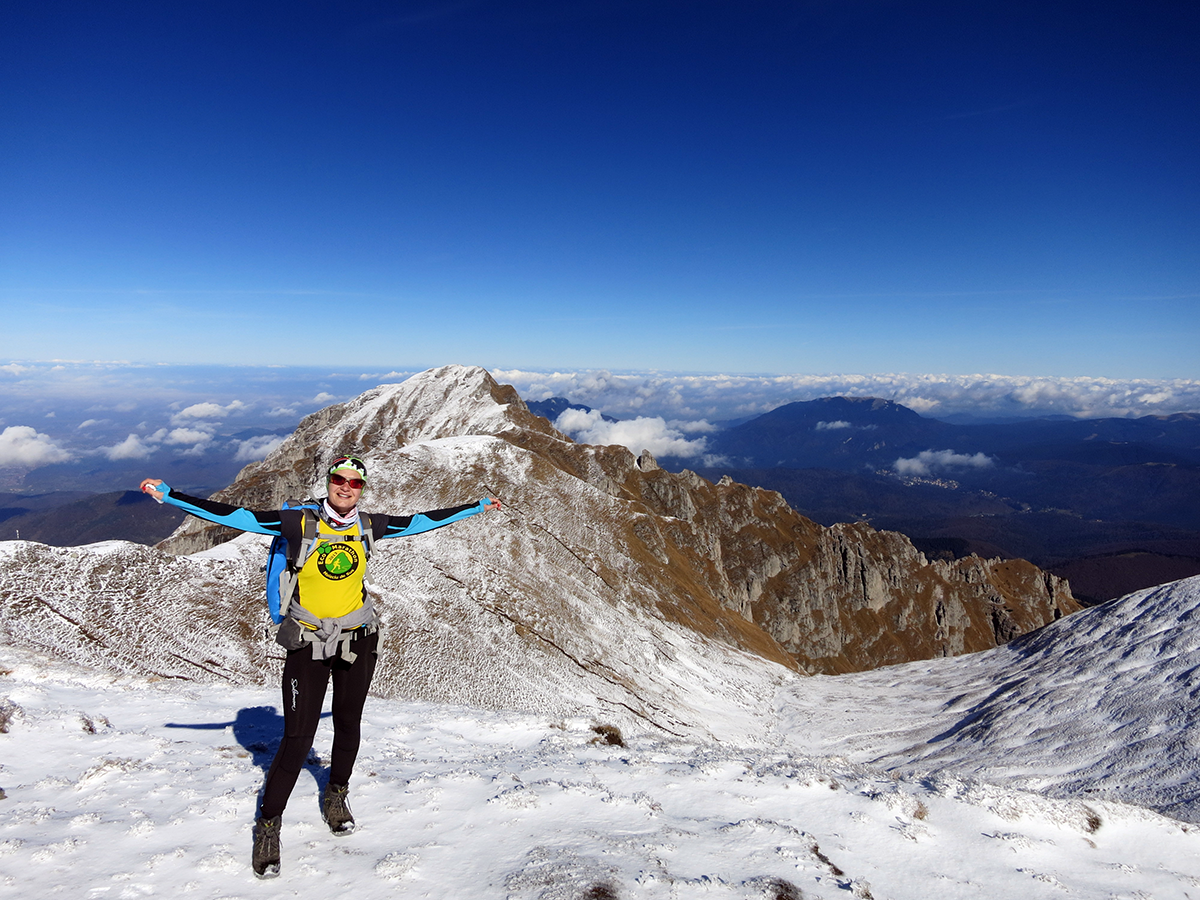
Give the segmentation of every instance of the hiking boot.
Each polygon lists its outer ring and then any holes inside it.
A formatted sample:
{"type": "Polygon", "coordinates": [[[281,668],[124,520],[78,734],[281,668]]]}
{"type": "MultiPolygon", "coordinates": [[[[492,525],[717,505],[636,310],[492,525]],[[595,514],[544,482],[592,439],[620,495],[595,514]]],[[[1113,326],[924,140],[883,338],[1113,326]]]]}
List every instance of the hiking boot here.
{"type": "Polygon", "coordinates": [[[252,864],[255,875],[261,879],[276,877],[280,871],[280,837],[281,815],[269,819],[265,818],[257,818],[253,830],[252,864]]]}
{"type": "Polygon", "coordinates": [[[348,785],[337,785],[329,782],[324,792],[322,806],[322,814],[325,821],[334,835],[346,835],[352,833],[355,829],[355,821],[348,803],[348,785]]]}

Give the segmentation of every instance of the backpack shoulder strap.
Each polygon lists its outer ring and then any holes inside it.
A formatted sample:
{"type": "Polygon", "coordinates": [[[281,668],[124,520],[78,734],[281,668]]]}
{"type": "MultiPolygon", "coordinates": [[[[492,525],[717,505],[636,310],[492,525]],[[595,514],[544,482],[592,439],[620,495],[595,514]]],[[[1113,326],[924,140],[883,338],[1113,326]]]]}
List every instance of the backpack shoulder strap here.
{"type": "Polygon", "coordinates": [[[300,540],[296,546],[296,555],[289,560],[292,568],[297,571],[302,568],[315,548],[319,530],[318,526],[319,520],[316,514],[311,511],[300,510],[301,518],[300,540]]]}
{"type": "Polygon", "coordinates": [[[315,510],[299,505],[293,506],[285,505],[280,514],[281,524],[281,535],[287,543],[286,555],[288,568],[298,570],[308,558],[317,535],[318,527],[318,520],[315,510]]]}
{"type": "Polygon", "coordinates": [[[374,550],[375,543],[386,529],[388,522],[388,516],[380,514],[363,514],[360,518],[360,529],[368,558],[374,550]],[[361,522],[365,518],[365,525],[361,522]]]}

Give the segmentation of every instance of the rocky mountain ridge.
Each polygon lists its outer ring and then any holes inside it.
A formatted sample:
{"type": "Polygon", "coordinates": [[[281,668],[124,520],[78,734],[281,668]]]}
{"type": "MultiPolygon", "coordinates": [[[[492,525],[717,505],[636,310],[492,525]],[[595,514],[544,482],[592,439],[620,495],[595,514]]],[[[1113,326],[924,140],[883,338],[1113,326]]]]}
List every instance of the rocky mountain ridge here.
{"type": "MultiPolygon", "coordinates": [[[[542,463],[621,504],[629,515],[611,525],[625,532],[623,542],[606,553],[589,547],[594,556],[625,555],[637,562],[644,581],[658,588],[659,609],[729,637],[736,644],[777,659],[778,654],[728,613],[762,629],[805,671],[844,671],[995,646],[1075,609],[1066,584],[1019,561],[960,560],[928,562],[904,537],[855,524],[824,529],[793,512],[778,494],[723,480],[715,485],[687,471],[677,474],[662,470],[648,452],[636,457],[622,446],[598,447],[575,444],[529,411],[513,388],[496,384],[484,370],[446,366],[397,385],[379,387],[352,401],[309,417],[274,455],[248,468],[218,498],[243,505],[271,508],[287,497],[318,492],[322,462],[348,446],[375,460],[382,457],[383,478],[372,481],[371,503],[384,491],[402,502],[413,490],[389,478],[387,455],[409,445],[468,435],[493,435],[528,454],[524,466],[542,463]]],[[[174,552],[212,545],[217,529],[193,519],[162,546],[174,552]]],[[[500,470],[476,480],[480,487],[503,496],[505,483],[518,483],[523,493],[536,484],[500,470]]],[[[572,504],[567,494],[559,511],[543,505],[534,517],[563,515],[572,504]]]]}

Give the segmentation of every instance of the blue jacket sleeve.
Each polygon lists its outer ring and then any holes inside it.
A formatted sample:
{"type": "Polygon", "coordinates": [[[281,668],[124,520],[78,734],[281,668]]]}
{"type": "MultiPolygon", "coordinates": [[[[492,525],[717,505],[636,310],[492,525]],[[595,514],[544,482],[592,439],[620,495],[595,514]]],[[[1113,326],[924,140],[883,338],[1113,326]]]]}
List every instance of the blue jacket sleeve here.
{"type": "Polygon", "coordinates": [[[410,516],[388,516],[386,528],[381,535],[377,533],[379,539],[415,535],[451,524],[484,511],[487,500],[482,498],[478,503],[421,513],[410,516]]]}
{"type": "Polygon", "coordinates": [[[174,490],[164,483],[157,488],[165,494],[162,502],[179,508],[191,515],[217,524],[224,525],[243,531],[275,536],[280,535],[282,523],[279,511],[255,511],[211,500],[193,497],[174,490]]]}

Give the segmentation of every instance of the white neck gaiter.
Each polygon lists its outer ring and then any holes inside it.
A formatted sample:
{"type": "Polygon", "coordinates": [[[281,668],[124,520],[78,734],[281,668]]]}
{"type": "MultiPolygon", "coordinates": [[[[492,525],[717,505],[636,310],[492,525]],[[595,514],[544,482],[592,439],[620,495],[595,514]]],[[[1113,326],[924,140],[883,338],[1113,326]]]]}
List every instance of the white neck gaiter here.
{"type": "Polygon", "coordinates": [[[323,508],[330,522],[338,528],[346,528],[358,522],[359,516],[357,506],[352,509],[348,515],[344,516],[340,514],[332,507],[327,498],[323,502],[323,508]]]}

